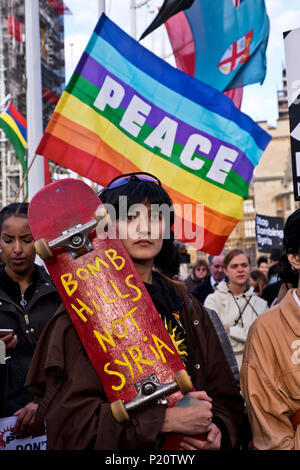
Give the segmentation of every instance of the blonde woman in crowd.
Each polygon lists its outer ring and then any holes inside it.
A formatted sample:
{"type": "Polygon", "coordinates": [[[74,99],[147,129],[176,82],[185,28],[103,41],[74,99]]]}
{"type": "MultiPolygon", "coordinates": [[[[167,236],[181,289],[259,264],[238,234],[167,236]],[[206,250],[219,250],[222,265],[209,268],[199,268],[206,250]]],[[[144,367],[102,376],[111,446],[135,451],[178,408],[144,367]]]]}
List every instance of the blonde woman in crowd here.
{"type": "Polygon", "coordinates": [[[224,270],[227,280],[218,284],[214,293],[209,295],[205,300],[204,307],[214,310],[219,316],[228,334],[239,369],[241,366],[243,353],[249,329],[252,324],[260,314],[267,310],[267,302],[256,295],[253,288],[249,284],[250,266],[249,259],[243,251],[238,249],[232,249],[225,257],[223,263],[224,270]]]}

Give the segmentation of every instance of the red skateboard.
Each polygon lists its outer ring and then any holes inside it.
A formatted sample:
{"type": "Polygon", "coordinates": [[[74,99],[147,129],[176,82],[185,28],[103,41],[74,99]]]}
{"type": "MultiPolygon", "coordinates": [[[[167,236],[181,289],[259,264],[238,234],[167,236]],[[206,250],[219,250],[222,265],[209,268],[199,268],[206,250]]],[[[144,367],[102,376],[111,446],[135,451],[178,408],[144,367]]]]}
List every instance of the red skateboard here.
{"type": "MultiPolygon", "coordinates": [[[[182,393],[192,390],[192,384],[174,345],[128,253],[120,239],[110,239],[97,236],[96,227],[99,220],[95,214],[101,203],[95,192],[81,180],[65,179],[48,185],[37,193],[30,203],[28,217],[37,252],[44,261],[90,360],[100,378],[111,405],[113,416],[119,423],[129,419],[131,410],[146,403],[167,400],[169,406],[173,406],[183,397],[182,393]]],[[[176,449],[177,444],[172,438],[172,448],[176,449]]]]}

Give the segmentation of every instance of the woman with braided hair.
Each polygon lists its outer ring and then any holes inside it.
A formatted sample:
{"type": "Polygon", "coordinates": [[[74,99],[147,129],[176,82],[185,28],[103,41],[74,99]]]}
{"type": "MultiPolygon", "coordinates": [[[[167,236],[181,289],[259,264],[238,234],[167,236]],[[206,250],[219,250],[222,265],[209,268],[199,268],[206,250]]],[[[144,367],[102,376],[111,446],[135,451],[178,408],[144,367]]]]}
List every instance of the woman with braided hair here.
{"type": "Polygon", "coordinates": [[[286,222],[284,230],[284,246],[286,253],[282,262],[283,271],[281,276],[284,281],[292,285],[294,284],[295,274],[298,278],[298,287],[289,289],[286,294],[279,303],[258,318],[251,327],[245,349],[241,371],[241,387],[246,403],[253,434],[253,443],[255,448],[261,450],[300,450],[300,315],[300,285],[299,281],[300,261],[300,208],[290,215],[286,222]]]}

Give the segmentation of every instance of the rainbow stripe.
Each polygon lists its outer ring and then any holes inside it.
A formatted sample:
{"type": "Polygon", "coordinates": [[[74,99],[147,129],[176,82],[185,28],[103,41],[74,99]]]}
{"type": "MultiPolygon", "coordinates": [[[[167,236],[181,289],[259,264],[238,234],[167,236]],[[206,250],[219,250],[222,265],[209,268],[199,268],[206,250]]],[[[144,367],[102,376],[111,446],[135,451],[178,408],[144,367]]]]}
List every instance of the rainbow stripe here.
{"type": "Polygon", "coordinates": [[[0,128],[2,128],[5,133],[7,138],[11,143],[22,166],[24,173],[27,168],[27,164],[25,156],[26,152],[27,144],[26,140],[27,132],[27,125],[26,120],[14,106],[11,102],[6,109],[0,116],[0,128]]]}
{"type": "MultiPolygon", "coordinates": [[[[204,245],[196,247],[211,254],[220,253],[227,238],[242,215],[242,203],[248,196],[248,188],[253,175],[253,171],[271,138],[247,116],[239,111],[225,95],[172,67],[139,44],[106,17],[102,15],[80,60],[68,84],[57,105],[36,152],[102,185],[106,185],[113,177],[126,172],[137,171],[147,171],[156,175],[161,181],[177,205],[204,203],[204,228],[192,211],[181,215],[191,229],[204,229],[204,245]],[[112,88],[105,92],[108,86],[112,88]]],[[[183,234],[181,239],[193,245],[183,234]]]]}

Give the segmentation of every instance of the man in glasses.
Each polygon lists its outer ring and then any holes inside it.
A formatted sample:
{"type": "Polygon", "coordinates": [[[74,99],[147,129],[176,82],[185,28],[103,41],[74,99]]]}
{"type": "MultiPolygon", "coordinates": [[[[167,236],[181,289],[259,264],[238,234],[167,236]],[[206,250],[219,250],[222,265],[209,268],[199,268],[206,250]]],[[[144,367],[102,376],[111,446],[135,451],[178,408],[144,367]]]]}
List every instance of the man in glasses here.
{"type": "Polygon", "coordinates": [[[211,275],[207,278],[193,291],[193,294],[203,305],[206,298],[209,294],[213,293],[218,283],[224,279],[225,275],[223,267],[223,262],[224,258],[223,254],[218,256],[214,256],[211,258],[210,271],[211,275]]]}

